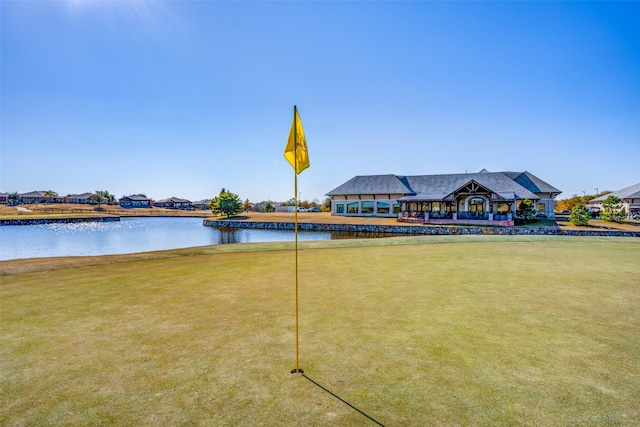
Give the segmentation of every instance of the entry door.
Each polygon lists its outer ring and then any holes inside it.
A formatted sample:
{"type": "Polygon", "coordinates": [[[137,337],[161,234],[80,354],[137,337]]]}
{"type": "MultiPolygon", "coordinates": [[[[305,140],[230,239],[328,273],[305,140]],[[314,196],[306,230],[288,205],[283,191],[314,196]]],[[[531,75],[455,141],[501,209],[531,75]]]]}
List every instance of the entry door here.
{"type": "Polygon", "coordinates": [[[485,203],[484,199],[476,197],[469,200],[469,210],[472,212],[480,213],[484,213],[485,211],[485,203]]]}

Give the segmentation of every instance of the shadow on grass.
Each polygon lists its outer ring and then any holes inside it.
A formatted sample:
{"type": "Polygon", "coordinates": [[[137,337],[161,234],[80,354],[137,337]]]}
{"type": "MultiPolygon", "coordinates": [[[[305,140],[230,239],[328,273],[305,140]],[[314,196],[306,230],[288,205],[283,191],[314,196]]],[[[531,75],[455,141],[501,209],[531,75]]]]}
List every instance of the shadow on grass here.
{"type": "Polygon", "coordinates": [[[299,374],[321,389],[336,398],[361,414],[373,422],[380,426],[384,426],[384,425],[367,414],[361,410],[354,406],[337,395],[324,387],[303,373],[299,374]]]}

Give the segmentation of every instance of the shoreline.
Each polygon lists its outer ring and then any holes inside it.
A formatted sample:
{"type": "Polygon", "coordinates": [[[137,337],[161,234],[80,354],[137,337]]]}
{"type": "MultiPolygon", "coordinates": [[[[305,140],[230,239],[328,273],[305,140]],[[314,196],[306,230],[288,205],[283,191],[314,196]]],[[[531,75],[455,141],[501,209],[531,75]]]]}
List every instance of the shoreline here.
{"type": "MultiPolygon", "coordinates": [[[[604,223],[598,220],[591,221],[589,225],[579,227],[571,225],[566,219],[545,220],[538,224],[503,227],[496,227],[471,224],[450,224],[446,225],[398,223],[396,218],[365,216],[334,216],[328,213],[298,213],[299,230],[308,231],[328,231],[384,233],[411,235],[460,235],[464,234],[513,235],[617,236],[628,237],[640,237],[640,221],[627,221],[621,224],[613,223],[604,223]]],[[[53,213],[35,212],[23,215],[7,215],[0,211],[0,226],[33,225],[56,223],[95,222],[106,222],[119,221],[123,217],[199,217],[203,219],[203,225],[223,227],[229,222],[228,228],[280,229],[293,231],[294,213],[273,212],[269,213],[249,212],[227,218],[213,215],[209,212],[182,211],[155,208],[151,209],[112,210],[108,209],[101,213],[53,213]]]]}
{"type": "Polygon", "coordinates": [[[43,217],[35,218],[9,219],[0,219],[0,226],[11,226],[34,225],[38,225],[56,223],[71,223],[94,222],[116,222],[120,221],[120,216],[93,216],[91,217],[74,217],[52,218],[41,218],[43,217]]]}
{"type": "MultiPolygon", "coordinates": [[[[636,231],[617,230],[613,229],[603,230],[566,229],[549,227],[490,227],[466,225],[404,225],[325,223],[315,222],[298,222],[298,231],[361,232],[370,233],[406,235],[547,235],[593,237],[640,237],[640,230],[636,231]]],[[[291,231],[295,231],[295,222],[287,222],[256,221],[236,220],[214,220],[204,219],[202,225],[211,227],[245,229],[261,229],[291,231]]]]}

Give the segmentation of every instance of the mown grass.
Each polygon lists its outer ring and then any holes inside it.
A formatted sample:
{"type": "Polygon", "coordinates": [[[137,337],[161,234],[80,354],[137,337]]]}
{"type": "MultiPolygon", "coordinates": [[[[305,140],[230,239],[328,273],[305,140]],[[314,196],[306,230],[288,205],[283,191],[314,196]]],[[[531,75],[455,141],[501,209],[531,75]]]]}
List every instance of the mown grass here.
{"type": "MultiPolygon", "coordinates": [[[[382,423],[391,426],[458,425],[526,425],[636,425],[640,416],[640,265],[640,243],[635,239],[470,236],[401,238],[303,243],[300,253],[300,365],[311,378],[382,423]]],[[[294,254],[290,243],[195,248],[144,255],[121,256],[96,264],[105,257],[78,259],[77,265],[54,269],[48,264],[27,273],[14,272],[1,277],[1,340],[2,380],[0,425],[373,425],[369,420],[303,378],[288,373],[295,365],[294,254]]],[[[2,262],[3,270],[14,264],[2,262]]]]}

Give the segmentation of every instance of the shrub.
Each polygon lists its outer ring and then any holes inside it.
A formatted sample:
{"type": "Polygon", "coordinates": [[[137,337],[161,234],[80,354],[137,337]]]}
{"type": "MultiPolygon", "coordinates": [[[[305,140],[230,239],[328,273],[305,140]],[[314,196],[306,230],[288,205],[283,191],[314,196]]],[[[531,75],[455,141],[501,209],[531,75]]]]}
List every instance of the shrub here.
{"type": "Polygon", "coordinates": [[[573,207],[571,211],[569,219],[570,223],[576,226],[582,226],[587,225],[591,217],[590,213],[582,204],[578,204],[573,207]]]}
{"type": "Polygon", "coordinates": [[[524,199],[519,205],[516,211],[516,218],[520,220],[525,223],[533,222],[536,221],[536,213],[534,205],[532,201],[528,199],[524,199]]]}
{"type": "Polygon", "coordinates": [[[602,210],[600,215],[603,221],[621,223],[626,219],[627,215],[625,209],[621,207],[621,201],[617,196],[611,195],[603,202],[602,210]]]}

